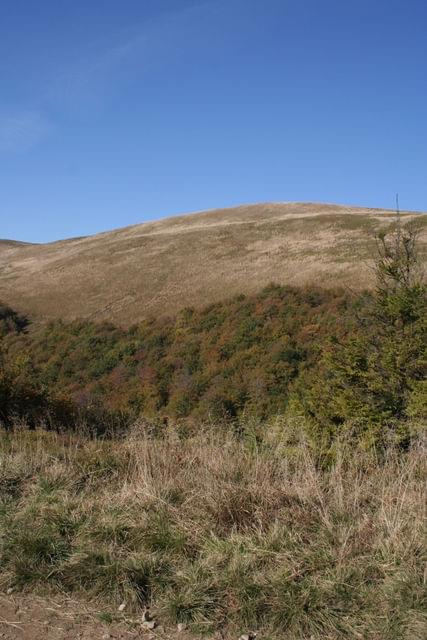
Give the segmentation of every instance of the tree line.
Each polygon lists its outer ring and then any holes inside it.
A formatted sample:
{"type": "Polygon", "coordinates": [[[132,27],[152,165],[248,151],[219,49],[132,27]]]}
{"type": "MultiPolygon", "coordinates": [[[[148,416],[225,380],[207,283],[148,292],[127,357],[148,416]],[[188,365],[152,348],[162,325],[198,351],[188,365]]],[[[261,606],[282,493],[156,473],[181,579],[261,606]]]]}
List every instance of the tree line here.
{"type": "Polygon", "coordinates": [[[171,420],[196,424],[206,420],[236,424],[250,416],[263,421],[277,414],[300,415],[311,438],[321,447],[329,447],[336,434],[345,431],[376,443],[391,435],[406,443],[414,424],[421,424],[426,415],[427,309],[426,285],[417,254],[417,229],[397,223],[394,229],[377,237],[376,290],[357,294],[343,290],[283,287],[272,284],[256,295],[236,297],[201,309],[186,308],[175,317],[148,320],[126,329],[107,323],[54,321],[36,328],[8,307],[0,305],[0,331],[2,350],[0,370],[0,419],[7,428],[21,419],[34,426],[43,423],[51,428],[73,428],[77,423],[99,433],[109,430],[121,432],[140,415],[153,422],[171,420]]]}

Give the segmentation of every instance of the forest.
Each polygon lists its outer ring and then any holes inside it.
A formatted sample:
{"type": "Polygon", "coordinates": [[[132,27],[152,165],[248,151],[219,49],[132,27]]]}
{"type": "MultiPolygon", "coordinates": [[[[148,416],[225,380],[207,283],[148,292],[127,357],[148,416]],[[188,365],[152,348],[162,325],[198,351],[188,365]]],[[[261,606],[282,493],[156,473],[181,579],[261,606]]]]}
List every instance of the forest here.
{"type": "Polygon", "coordinates": [[[417,261],[414,230],[404,229],[378,239],[377,290],[356,295],[347,290],[282,287],[272,284],[254,296],[241,295],[200,309],[185,308],[176,316],[149,320],[126,329],[109,324],[85,321],[41,323],[34,325],[5,305],[0,308],[2,358],[0,416],[6,427],[21,419],[34,426],[43,424],[57,430],[84,428],[94,433],[120,433],[140,417],[159,429],[170,420],[194,429],[201,423],[227,423],[238,430],[239,424],[250,419],[261,422],[278,415],[302,415],[309,434],[323,448],[328,447],[336,434],[346,429],[363,439],[379,441],[391,433],[406,442],[411,430],[426,416],[426,287],[417,261]]]}

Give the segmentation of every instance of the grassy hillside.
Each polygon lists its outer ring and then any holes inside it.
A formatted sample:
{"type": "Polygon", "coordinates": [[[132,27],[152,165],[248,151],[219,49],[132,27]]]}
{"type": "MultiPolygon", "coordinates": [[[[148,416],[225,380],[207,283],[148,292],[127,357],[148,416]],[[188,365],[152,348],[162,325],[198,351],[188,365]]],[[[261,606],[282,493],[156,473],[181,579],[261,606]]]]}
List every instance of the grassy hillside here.
{"type": "MultiPolygon", "coordinates": [[[[0,241],[0,299],[19,311],[40,319],[73,319],[80,318],[111,321],[128,326],[147,317],[171,315],[186,306],[202,307],[235,294],[252,294],[272,282],[290,285],[313,285],[327,288],[344,285],[360,289],[372,284],[371,253],[375,231],[389,223],[394,214],[390,211],[308,203],[277,203],[245,206],[171,218],[86,237],[39,245],[0,241]]],[[[427,216],[418,216],[418,223],[427,229],[427,216]]],[[[415,214],[403,214],[403,220],[413,219],[415,214]]]]}

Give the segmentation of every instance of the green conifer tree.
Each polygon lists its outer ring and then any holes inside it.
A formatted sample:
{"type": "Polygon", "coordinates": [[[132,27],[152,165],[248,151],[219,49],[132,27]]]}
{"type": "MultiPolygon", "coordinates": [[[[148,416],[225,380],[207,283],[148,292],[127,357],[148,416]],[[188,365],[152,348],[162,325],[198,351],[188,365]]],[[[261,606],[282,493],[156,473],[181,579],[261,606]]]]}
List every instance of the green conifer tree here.
{"type": "Polygon", "coordinates": [[[300,400],[311,425],[311,430],[320,445],[327,448],[337,433],[347,428],[370,442],[382,442],[391,434],[401,442],[407,442],[409,436],[408,418],[421,421],[427,417],[426,384],[427,349],[427,289],[417,253],[417,227],[413,224],[403,225],[399,213],[394,228],[377,236],[377,256],[375,264],[376,287],[354,329],[343,339],[330,340],[322,349],[316,370],[301,379],[298,391],[300,400]]]}

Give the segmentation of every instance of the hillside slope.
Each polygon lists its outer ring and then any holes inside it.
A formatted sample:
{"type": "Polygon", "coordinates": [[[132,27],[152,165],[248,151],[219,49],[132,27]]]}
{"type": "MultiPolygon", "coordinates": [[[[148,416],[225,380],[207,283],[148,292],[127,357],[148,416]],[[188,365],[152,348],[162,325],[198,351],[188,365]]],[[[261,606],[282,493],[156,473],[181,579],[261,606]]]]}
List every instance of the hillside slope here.
{"type": "MultiPolygon", "coordinates": [[[[68,320],[79,317],[100,320],[108,320],[127,325],[149,316],[167,315],[187,306],[201,306],[237,293],[252,293],[271,282],[294,285],[311,284],[325,286],[349,285],[356,289],[369,286],[372,278],[370,258],[375,230],[392,222],[393,211],[309,203],[269,203],[215,210],[137,225],[82,238],[77,238],[39,245],[0,240],[0,299],[21,312],[42,319],[62,318],[68,320]]],[[[405,212],[404,221],[417,217],[423,228],[422,241],[426,246],[427,216],[405,212]]]]}

